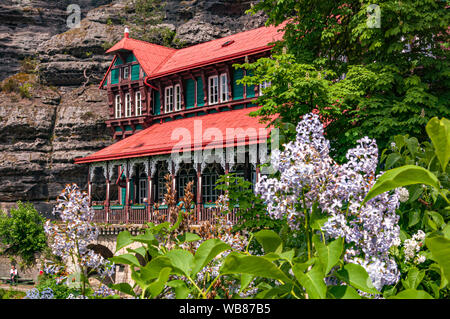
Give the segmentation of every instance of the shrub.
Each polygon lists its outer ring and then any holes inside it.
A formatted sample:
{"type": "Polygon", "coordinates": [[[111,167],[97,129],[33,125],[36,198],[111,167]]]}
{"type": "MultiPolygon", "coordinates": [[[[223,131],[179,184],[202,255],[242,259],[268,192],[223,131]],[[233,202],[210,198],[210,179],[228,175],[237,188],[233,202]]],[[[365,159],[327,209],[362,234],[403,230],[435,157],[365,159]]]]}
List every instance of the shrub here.
{"type": "Polygon", "coordinates": [[[33,264],[34,260],[35,254],[42,251],[47,247],[45,234],[43,225],[44,223],[44,219],[34,207],[31,203],[23,203],[19,201],[17,204],[17,208],[11,208],[9,216],[5,211],[0,214],[0,238],[4,248],[2,252],[3,254],[20,256],[25,265],[33,264]]]}

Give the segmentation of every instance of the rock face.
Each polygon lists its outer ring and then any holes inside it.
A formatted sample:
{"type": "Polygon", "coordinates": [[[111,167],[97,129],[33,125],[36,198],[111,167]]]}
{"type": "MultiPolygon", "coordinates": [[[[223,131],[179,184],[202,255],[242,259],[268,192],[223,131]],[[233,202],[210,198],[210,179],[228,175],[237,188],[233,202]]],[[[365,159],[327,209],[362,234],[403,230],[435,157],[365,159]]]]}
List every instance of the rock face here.
{"type": "MultiPolygon", "coordinates": [[[[0,55],[2,59],[0,66],[0,81],[20,70],[20,62],[25,56],[38,59],[38,78],[30,90],[30,98],[21,98],[18,94],[0,92],[0,209],[9,207],[19,200],[33,202],[43,212],[50,210],[55,199],[66,184],[74,182],[86,188],[87,167],[73,164],[73,158],[90,154],[112,143],[110,133],[104,122],[107,117],[106,92],[98,89],[97,85],[106,71],[112,58],[104,55],[105,50],[123,36],[124,27],[122,23],[129,13],[128,0],[78,0],[83,16],[80,27],[69,29],[67,25],[67,6],[74,1],[2,0],[0,4],[0,55]]],[[[250,16],[245,14],[251,2],[238,0],[184,1],[166,0],[164,25],[176,32],[176,37],[185,45],[191,45],[261,26],[265,20],[261,15],[250,16]]]]}

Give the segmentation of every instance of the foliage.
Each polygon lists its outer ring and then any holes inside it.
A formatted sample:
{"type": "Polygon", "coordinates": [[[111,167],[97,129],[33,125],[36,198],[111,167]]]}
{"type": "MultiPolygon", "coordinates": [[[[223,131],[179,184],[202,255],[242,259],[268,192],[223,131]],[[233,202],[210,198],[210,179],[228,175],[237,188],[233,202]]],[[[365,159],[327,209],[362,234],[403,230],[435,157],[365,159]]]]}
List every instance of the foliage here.
{"type": "Polygon", "coordinates": [[[160,0],[129,0],[127,4],[128,11],[130,11],[124,23],[129,25],[134,38],[148,42],[160,44],[166,46],[179,47],[183,44],[179,40],[175,38],[175,31],[162,24],[165,14],[165,2],[160,0]]]}
{"type": "Polygon", "coordinates": [[[50,246],[54,255],[60,257],[65,264],[71,263],[75,266],[75,271],[71,276],[75,279],[75,283],[81,291],[83,298],[87,295],[89,288],[88,276],[92,274],[97,273],[102,281],[114,273],[114,266],[101,256],[87,247],[91,242],[95,241],[98,235],[98,230],[92,221],[94,215],[94,211],[89,205],[89,201],[88,196],[85,192],[81,192],[76,184],[71,185],[67,185],[58,198],[53,213],[58,214],[62,221],[61,223],[52,223],[49,219],[45,225],[45,232],[49,238],[50,246]]]}
{"type": "Polygon", "coordinates": [[[448,298],[450,291],[448,287],[450,251],[449,199],[448,201],[449,187],[448,177],[449,169],[447,164],[450,153],[448,146],[450,142],[450,123],[446,118],[441,119],[433,118],[427,123],[426,130],[431,141],[420,144],[417,139],[406,136],[395,136],[391,148],[384,151],[382,157],[386,168],[395,167],[387,171],[380,177],[367,195],[365,201],[382,192],[386,192],[398,187],[403,187],[404,196],[400,210],[400,223],[404,248],[398,247],[391,250],[401,268],[402,280],[385,291],[385,297],[403,289],[402,296],[407,297],[405,291],[419,287],[429,295],[438,298],[448,298]]]}
{"type": "Polygon", "coordinates": [[[239,218],[233,228],[234,231],[242,231],[255,232],[264,229],[271,229],[277,232],[281,230],[282,224],[280,221],[270,218],[266,211],[266,206],[260,196],[254,192],[252,183],[241,177],[236,176],[233,172],[220,177],[216,182],[216,189],[221,190],[225,195],[221,195],[218,201],[218,204],[222,213],[229,213],[235,209],[237,210],[237,215],[239,218]]]}
{"type": "Polygon", "coordinates": [[[22,299],[25,295],[25,293],[23,292],[10,289],[9,290],[1,289],[0,290],[0,299],[22,299]]]}
{"type": "Polygon", "coordinates": [[[35,258],[35,254],[41,252],[47,247],[47,244],[44,229],[44,219],[34,207],[31,203],[23,203],[19,201],[17,204],[17,208],[10,208],[9,216],[5,211],[0,216],[0,238],[4,248],[2,254],[15,255],[20,256],[23,262],[28,265],[33,263],[35,258]]]}
{"type": "Polygon", "coordinates": [[[312,2],[307,0],[293,1],[281,1],[263,0],[254,5],[250,12],[255,13],[262,10],[268,17],[267,24],[282,25],[285,31],[283,39],[277,46],[272,58],[260,59],[254,63],[241,65],[252,71],[252,76],[245,76],[242,82],[249,85],[258,84],[267,81],[272,83],[257,100],[257,104],[264,106],[254,114],[263,116],[267,119],[272,114],[280,114],[283,121],[295,124],[300,120],[299,116],[317,108],[325,120],[331,120],[326,130],[332,144],[332,152],[338,161],[343,161],[345,153],[358,139],[366,135],[376,139],[381,149],[387,146],[389,135],[407,134],[422,139],[426,136],[424,126],[433,116],[449,116],[449,83],[448,72],[449,66],[448,33],[449,15],[445,1],[432,1],[410,0],[406,1],[384,0],[364,3],[358,0],[312,2]],[[381,24],[375,27],[369,25],[370,5],[379,5],[381,24]]]}

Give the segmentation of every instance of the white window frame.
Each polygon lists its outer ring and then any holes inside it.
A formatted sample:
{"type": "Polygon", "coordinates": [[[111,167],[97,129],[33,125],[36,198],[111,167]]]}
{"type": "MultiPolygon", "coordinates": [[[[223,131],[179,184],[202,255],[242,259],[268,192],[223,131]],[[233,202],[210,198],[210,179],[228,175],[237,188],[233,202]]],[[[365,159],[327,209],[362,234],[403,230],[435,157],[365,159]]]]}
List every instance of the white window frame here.
{"type": "Polygon", "coordinates": [[[263,94],[262,90],[270,86],[271,86],[271,81],[262,81],[264,82],[260,84],[259,87],[259,95],[262,96],[263,94]]]}
{"type": "Polygon", "coordinates": [[[164,109],[165,113],[169,113],[173,111],[174,105],[174,90],[173,86],[169,86],[165,88],[165,98],[164,109]]]}
{"type": "Polygon", "coordinates": [[[208,77],[208,104],[211,105],[218,104],[220,95],[219,90],[219,76],[216,75],[208,77]]]}
{"type": "Polygon", "coordinates": [[[220,102],[227,102],[229,97],[228,84],[228,77],[226,73],[222,73],[220,76],[220,102]]]}
{"type": "Polygon", "coordinates": [[[147,188],[148,182],[147,184],[147,179],[143,178],[139,178],[139,189],[138,200],[137,202],[141,204],[144,203],[143,199],[146,198],[147,198],[147,188]]]}
{"type": "Polygon", "coordinates": [[[130,77],[130,73],[129,66],[125,66],[127,67],[123,67],[122,70],[122,79],[124,79],[128,80],[130,77]]]}
{"type": "Polygon", "coordinates": [[[135,115],[137,116],[141,116],[142,114],[142,98],[141,93],[140,91],[136,91],[135,94],[135,115]]]}
{"type": "Polygon", "coordinates": [[[119,94],[115,96],[115,118],[122,118],[122,110],[121,97],[119,94]]]}
{"type": "Polygon", "coordinates": [[[174,87],[174,110],[176,111],[180,111],[181,109],[181,88],[180,84],[176,84],[174,87]]]}
{"type": "Polygon", "coordinates": [[[130,93],[125,93],[125,117],[131,117],[132,106],[131,105],[131,97],[130,93]]]}

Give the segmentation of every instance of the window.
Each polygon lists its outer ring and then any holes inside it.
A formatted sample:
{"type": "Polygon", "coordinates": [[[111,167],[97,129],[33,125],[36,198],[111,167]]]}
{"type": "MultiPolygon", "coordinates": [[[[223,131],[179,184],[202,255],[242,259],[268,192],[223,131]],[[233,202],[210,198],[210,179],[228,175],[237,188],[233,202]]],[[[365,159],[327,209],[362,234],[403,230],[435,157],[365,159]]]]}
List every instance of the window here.
{"type": "Polygon", "coordinates": [[[138,90],[135,94],[135,115],[137,116],[141,116],[142,114],[142,107],[141,92],[139,91],[138,90]]]}
{"type": "Polygon", "coordinates": [[[220,169],[217,164],[209,164],[202,173],[202,199],[203,203],[211,203],[216,201],[221,193],[220,190],[215,189],[216,185],[216,182],[219,177],[219,171],[220,169]]]}
{"type": "Polygon", "coordinates": [[[217,104],[219,100],[219,91],[218,80],[218,76],[211,76],[213,77],[209,77],[208,81],[209,85],[209,103],[210,105],[214,104],[217,104]]]}
{"type": "Polygon", "coordinates": [[[220,102],[224,102],[228,101],[228,87],[227,74],[221,74],[220,77],[220,102]]]}
{"type": "Polygon", "coordinates": [[[131,100],[130,93],[126,93],[125,96],[125,117],[131,117],[131,109],[132,111],[131,104],[131,100]]]}
{"type": "Polygon", "coordinates": [[[196,181],[197,175],[195,170],[191,165],[185,164],[181,164],[183,165],[180,169],[177,175],[177,193],[180,200],[184,197],[185,193],[184,193],[186,185],[191,181],[195,181],[193,187],[191,191],[194,195],[193,200],[195,203],[196,199],[196,181]]]}
{"type": "Polygon", "coordinates": [[[130,74],[128,65],[127,67],[122,68],[122,78],[125,79],[129,79],[129,74],[130,74]]]}
{"type": "Polygon", "coordinates": [[[165,176],[169,173],[166,162],[164,162],[158,165],[157,178],[157,187],[156,189],[157,193],[155,197],[154,197],[157,202],[161,203],[165,201],[164,194],[166,193],[166,189],[165,185],[166,181],[165,176]]]}
{"type": "Polygon", "coordinates": [[[171,86],[165,88],[165,113],[168,113],[173,111],[173,106],[174,102],[173,95],[173,86],[171,86]]]}
{"type": "Polygon", "coordinates": [[[122,110],[121,99],[120,95],[116,95],[115,98],[115,118],[121,118],[122,116],[122,110]]]}
{"type": "Polygon", "coordinates": [[[147,180],[146,178],[141,176],[139,179],[138,186],[138,194],[137,203],[143,204],[145,199],[147,198],[147,180]]]}
{"type": "Polygon", "coordinates": [[[175,91],[174,102],[175,107],[175,111],[177,111],[181,110],[181,88],[179,84],[178,84],[174,86],[175,91]]]}
{"type": "Polygon", "coordinates": [[[267,88],[267,87],[271,86],[271,82],[269,81],[264,81],[264,82],[260,84],[260,88],[259,93],[260,96],[263,95],[263,89],[267,88]]]}

